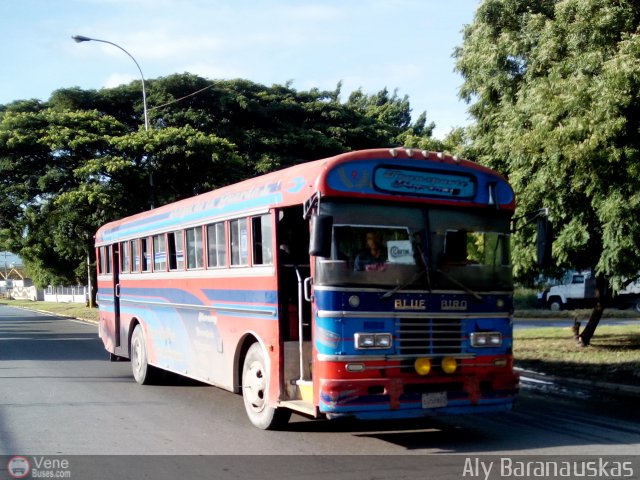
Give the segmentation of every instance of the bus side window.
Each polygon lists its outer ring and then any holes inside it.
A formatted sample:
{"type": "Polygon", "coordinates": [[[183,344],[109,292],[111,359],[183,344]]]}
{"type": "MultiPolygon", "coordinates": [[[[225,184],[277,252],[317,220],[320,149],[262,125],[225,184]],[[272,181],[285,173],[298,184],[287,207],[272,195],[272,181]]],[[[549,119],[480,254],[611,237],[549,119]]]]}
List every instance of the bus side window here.
{"type": "Polygon", "coordinates": [[[225,225],[223,221],[219,223],[213,224],[207,226],[207,264],[208,268],[222,267],[226,266],[226,246],[225,225]]]}
{"type": "Polygon", "coordinates": [[[97,265],[98,275],[102,274],[104,268],[103,264],[103,260],[102,247],[101,247],[97,249],[96,254],[96,259],[97,265]]]}
{"type": "Polygon", "coordinates": [[[167,245],[169,264],[169,270],[175,271],[178,270],[184,270],[184,243],[182,231],[175,231],[167,234],[168,245],[167,245]]]}
{"type": "Polygon", "coordinates": [[[252,231],[253,253],[253,265],[273,265],[273,259],[272,234],[271,220],[271,216],[267,214],[261,216],[252,218],[252,231]]]}
{"type": "Polygon", "coordinates": [[[164,234],[162,234],[153,236],[153,270],[158,272],[162,271],[166,271],[166,247],[165,238],[164,234]]]}
{"type": "Polygon", "coordinates": [[[229,223],[230,227],[231,262],[231,266],[244,266],[248,265],[248,221],[243,217],[242,219],[234,220],[229,223]]]}
{"type": "Polygon", "coordinates": [[[111,246],[105,246],[101,248],[102,267],[101,272],[103,274],[111,274],[111,256],[110,254],[111,250],[111,246]]]}
{"type": "Polygon", "coordinates": [[[123,273],[128,273],[130,270],[130,246],[129,242],[123,242],[121,246],[121,267],[120,271],[123,273]]]}
{"type": "Polygon", "coordinates": [[[186,230],[187,269],[201,269],[203,266],[203,242],[202,227],[194,227],[186,230]]]}
{"type": "Polygon", "coordinates": [[[141,262],[142,272],[151,272],[151,260],[150,253],[149,242],[148,238],[143,238],[140,240],[141,252],[141,262]]]}
{"type": "Polygon", "coordinates": [[[138,240],[132,240],[130,243],[131,256],[132,260],[132,273],[136,273],[140,271],[140,257],[139,244],[138,240]]]}

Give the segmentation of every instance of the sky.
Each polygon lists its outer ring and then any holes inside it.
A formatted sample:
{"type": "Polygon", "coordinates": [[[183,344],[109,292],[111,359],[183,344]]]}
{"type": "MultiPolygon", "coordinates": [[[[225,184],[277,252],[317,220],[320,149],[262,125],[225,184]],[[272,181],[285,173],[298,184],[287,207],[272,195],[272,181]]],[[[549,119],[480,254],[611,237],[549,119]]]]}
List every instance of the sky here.
{"type": "Polygon", "coordinates": [[[467,105],[457,97],[462,78],[454,70],[453,50],[462,43],[462,28],[471,22],[479,0],[0,0],[0,104],[34,98],[46,101],[54,90],[62,88],[102,89],[140,79],[140,73],[131,58],[114,46],[98,42],[75,43],[70,36],[81,35],[116,43],[134,57],[147,80],[187,71],[210,79],[245,79],[266,85],[290,83],[295,90],[334,90],[341,81],[343,99],[356,89],[371,94],[386,88],[410,99],[413,119],[426,110],[427,120],[436,122],[435,136],[443,138],[452,128],[468,124],[467,105]]]}

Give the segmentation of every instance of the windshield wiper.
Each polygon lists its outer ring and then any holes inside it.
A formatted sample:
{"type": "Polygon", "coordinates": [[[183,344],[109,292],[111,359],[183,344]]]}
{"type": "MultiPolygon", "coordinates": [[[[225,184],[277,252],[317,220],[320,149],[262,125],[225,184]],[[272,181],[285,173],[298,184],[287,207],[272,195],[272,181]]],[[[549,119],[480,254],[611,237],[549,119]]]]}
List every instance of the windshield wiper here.
{"type": "Polygon", "coordinates": [[[435,270],[444,276],[453,283],[460,287],[461,288],[466,292],[470,294],[476,299],[481,301],[482,297],[476,292],[470,289],[465,285],[458,280],[456,278],[440,269],[435,270]]]}
{"type": "Polygon", "coordinates": [[[385,299],[390,297],[397,292],[405,288],[420,279],[425,273],[427,277],[427,285],[429,293],[431,293],[431,285],[430,278],[428,274],[428,269],[426,268],[413,275],[411,279],[404,283],[397,286],[391,290],[386,292],[380,296],[380,299],[385,299]]]}

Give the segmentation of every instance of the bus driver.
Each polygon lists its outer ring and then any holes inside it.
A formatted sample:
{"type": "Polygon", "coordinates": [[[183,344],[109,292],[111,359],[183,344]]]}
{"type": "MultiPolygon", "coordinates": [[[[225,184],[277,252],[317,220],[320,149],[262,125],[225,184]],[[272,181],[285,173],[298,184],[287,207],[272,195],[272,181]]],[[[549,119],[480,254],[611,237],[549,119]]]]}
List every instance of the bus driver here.
{"type": "Polygon", "coordinates": [[[369,231],[366,235],[366,242],[367,248],[356,257],[354,268],[357,271],[365,271],[382,270],[387,259],[387,253],[382,241],[381,235],[379,232],[369,231]]]}

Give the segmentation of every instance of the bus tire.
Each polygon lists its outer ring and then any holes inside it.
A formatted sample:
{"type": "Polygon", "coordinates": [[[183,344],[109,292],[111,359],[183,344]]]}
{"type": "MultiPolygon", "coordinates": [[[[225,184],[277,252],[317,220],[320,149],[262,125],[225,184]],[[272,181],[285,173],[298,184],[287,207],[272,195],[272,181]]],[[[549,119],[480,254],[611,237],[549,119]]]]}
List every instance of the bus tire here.
{"type": "Polygon", "coordinates": [[[147,385],[152,383],[155,369],[148,364],[148,360],[146,342],[142,326],[139,323],[134,329],[131,339],[130,352],[131,352],[130,356],[133,376],[137,383],[141,385],[147,385]]]}
{"type": "Polygon", "coordinates": [[[288,421],[291,415],[291,411],[283,408],[275,408],[268,405],[268,395],[270,378],[264,353],[259,343],[254,343],[248,350],[244,360],[242,372],[242,396],[247,414],[252,424],[257,427],[264,430],[272,430],[277,429],[285,425],[288,421]]]}

